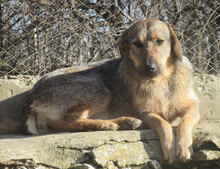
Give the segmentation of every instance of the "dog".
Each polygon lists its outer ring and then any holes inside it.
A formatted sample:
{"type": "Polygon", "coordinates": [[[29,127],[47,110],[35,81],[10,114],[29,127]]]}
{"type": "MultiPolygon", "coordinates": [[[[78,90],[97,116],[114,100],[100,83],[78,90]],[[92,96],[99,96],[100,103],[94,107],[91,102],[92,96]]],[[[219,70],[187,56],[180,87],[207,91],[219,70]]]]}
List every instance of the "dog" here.
{"type": "Polygon", "coordinates": [[[29,93],[24,103],[23,119],[22,123],[26,133],[32,134],[47,133],[51,131],[82,131],[136,129],[140,127],[150,127],[157,132],[160,140],[164,157],[171,164],[178,158],[185,161],[191,158],[192,135],[191,134],[193,126],[197,123],[199,119],[198,100],[193,89],[193,69],[188,59],[182,55],[182,51],[180,43],[176,35],[171,26],[157,19],[148,19],[139,21],[123,32],[117,43],[121,56],[121,58],[108,61],[102,64],[98,64],[85,66],[61,69],[46,75],[40,79],[29,93]],[[170,123],[177,117],[182,117],[177,129],[175,134],[170,123]]]}

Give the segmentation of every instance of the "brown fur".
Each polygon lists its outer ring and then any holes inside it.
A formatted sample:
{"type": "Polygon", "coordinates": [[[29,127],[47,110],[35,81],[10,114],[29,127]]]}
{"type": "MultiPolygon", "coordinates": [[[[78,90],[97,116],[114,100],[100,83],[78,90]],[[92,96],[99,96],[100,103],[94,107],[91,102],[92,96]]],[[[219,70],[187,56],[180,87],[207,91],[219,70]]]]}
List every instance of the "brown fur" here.
{"type": "Polygon", "coordinates": [[[192,71],[191,65],[187,58],[183,56],[180,44],[172,28],[159,20],[148,19],[136,23],[123,33],[119,39],[118,44],[122,58],[113,60],[97,66],[70,68],[58,70],[43,77],[34,87],[30,92],[24,104],[23,125],[27,133],[33,134],[44,133],[51,131],[73,131],[133,129],[138,128],[143,122],[143,127],[151,126],[158,133],[165,159],[172,163],[177,157],[183,160],[189,159],[191,155],[190,150],[192,143],[191,131],[196,122],[199,120],[199,116],[197,100],[193,90],[192,71]],[[181,117],[182,119],[177,129],[176,137],[170,123],[177,117],[181,117]]]}

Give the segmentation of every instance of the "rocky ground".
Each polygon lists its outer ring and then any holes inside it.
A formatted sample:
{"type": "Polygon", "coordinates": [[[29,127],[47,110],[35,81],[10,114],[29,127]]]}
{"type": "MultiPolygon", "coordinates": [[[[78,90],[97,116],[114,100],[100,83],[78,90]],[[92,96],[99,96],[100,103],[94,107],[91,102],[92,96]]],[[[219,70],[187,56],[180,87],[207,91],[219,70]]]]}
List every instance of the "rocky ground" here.
{"type": "Polygon", "coordinates": [[[92,132],[70,133],[63,133],[35,136],[13,135],[0,135],[0,168],[20,168],[24,169],[29,168],[47,169],[49,168],[60,169],[69,168],[97,169],[106,168],[110,169],[125,168],[139,169],[143,168],[148,169],[199,169],[220,169],[220,134],[219,130],[220,124],[219,122],[212,122],[214,123],[199,124],[194,130],[194,152],[193,159],[187,163],[183,163],[178,161],[173,165],[168,165],[166,161],[163,158],[158,137],[155,132],[151,130],[131,131],[104,131],[92,132]]]}

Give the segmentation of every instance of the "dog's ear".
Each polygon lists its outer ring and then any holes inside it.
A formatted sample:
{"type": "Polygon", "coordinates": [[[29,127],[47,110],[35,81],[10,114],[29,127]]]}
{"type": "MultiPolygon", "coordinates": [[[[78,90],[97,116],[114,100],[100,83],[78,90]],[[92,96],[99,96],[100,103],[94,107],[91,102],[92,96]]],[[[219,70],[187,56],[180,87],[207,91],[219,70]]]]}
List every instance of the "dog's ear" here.
{"type": "Polygon", "coordinates": [[[126,56],[128,53],[128,37],[127,33],[128,35],[128,30],[126,30],[126,32],[125,30],[119,38],[117,42],[118,48],[119,46],[120,53],[122,57],[126,56]]]}
{"type": "Polygon", "coordinates": [[[174,54],[174,57],[180,59],[178,60],[182,61],[182,56],[183,58],[182,54],[182,50],[181,45],[178,39],[177,38],[177,37],[173,29],[169,24],[168,27],[170,32],[171,44],[171,51],[173,56],[174,54]]]}

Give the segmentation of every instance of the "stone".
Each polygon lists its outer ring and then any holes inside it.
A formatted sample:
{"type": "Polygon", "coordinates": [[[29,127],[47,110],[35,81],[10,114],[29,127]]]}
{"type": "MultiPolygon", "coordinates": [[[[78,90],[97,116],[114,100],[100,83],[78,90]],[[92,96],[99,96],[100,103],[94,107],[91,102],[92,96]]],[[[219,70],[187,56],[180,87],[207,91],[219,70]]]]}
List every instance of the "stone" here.
{"type": "Polygon", "coordinates": [[[76,164],[72,167],[75,169],[96,169],[94,167],[88,164],[76,164]]]}
{"type": "Polygon", "coordinates": [[[106,167],[109,161],[113,161],[119,167],[124,167],[134,165],[142,165],[148,162],[151,157],[151,153],[152,154],[149,146],[145,143],[138,141],[134,143],[118,143],[110,145],[109,144],[105,145],[103,145],[92,150],[92,153],[94,157],[95,162],[103,167],[106,167]]]}
{"type": "Polygon", "coordinates": [[[216,119],[220,120],[220,106],[219,102],[220,98],[220,76],[200,74],[195,74],[195,90],[197,95],[199,99],[200,112],[201,116],[201,121],[210,120],[216,120],[216,119]]]}
{"type": "MultiPolygon", "coordinates": [[[[90,132],[68,133],[62,133],[45,135],[33,136],[11,135],[0,135],[0,168],[6,169],[6,167],[11,168],[43,168],[47,169],[52,168],[60,169],[67,168],[69,169],[77,167],[92,168],[99,169],[103,168],[110,169],[120,169],[118,168],[126,169],[130,168],[131,169],[161,169],[168,166],[167,162],[163,158],[160,144],[156,133],[151,130],[144,130],[136,131],[130,130],[132,131],[104,131],[90,132]]],[[[194,166],[198,167],[202,165],[209,166],[220,166],[220,150],[218,146],[220,139],[220,135],[219,131],[211,132],[201,128],[199,124],[199,130],[195,129],[194,136],[194,154],[193,159],[185,164],[179,163],[178,162],[174,165],[176,169],[186,168],[189,166],[194,166]]],[[[205,125],[209,128],[207,124],[205,125]]]]}
{"type": "MultiPolygon", "coordinates": [[[[138,161],[138,165],[144,164],[150,156],[151,153],[148,145],[140,140],[152,140],[158,138],[156,134],[151,130],[144,130],[142,131],[105,131],[93,132],[71,133],[64,133],[47,135],[35,136],[9,135],[0,135],[0,164],[8,165],[9,163],[13,163],[12,158],[14,161],[18,161],[21,159],[31,159],[34,166],[38,166],[38,164],[43,164],[46,166],[61,168],[68,168],[74,166],[75,164],[82,163],[93,160],[96,165],[102,164],[103,167],[107,167],[107,161],[112,161],[110,158],[114,158],[113,160],[117,161],[119,166],[125,166],[133,164],[138,161]],[[100,152],[108,152],[105,157],[109,158],[104,165],[100,160],[101,156],[104,158],[100,152]],[[123,157],[129,157],[134,161],[124,161],[123,157]],[[141,158],[137,158],[141,156],[142,154],[141,158]]],[[[25,160],[24,164],[28,163],[25,160]]]]}

